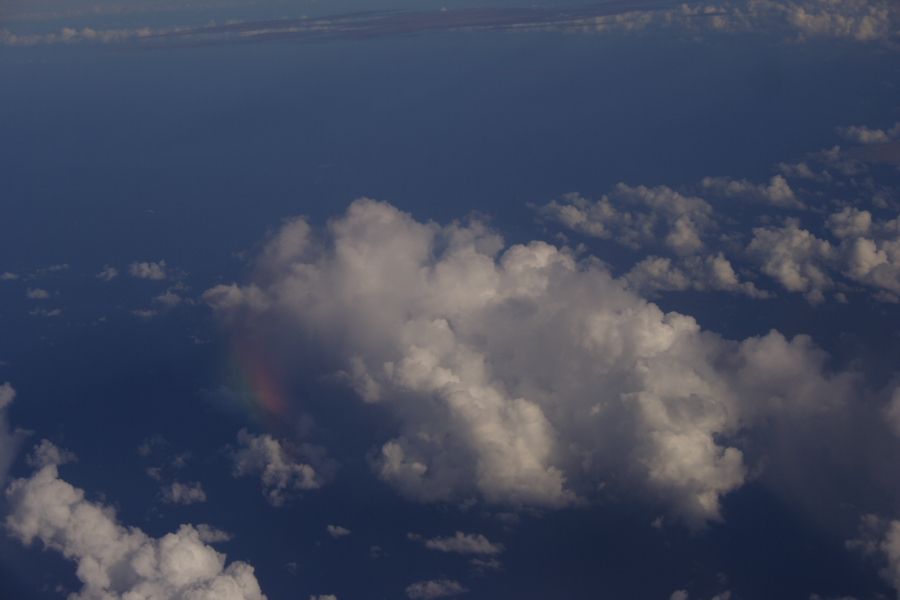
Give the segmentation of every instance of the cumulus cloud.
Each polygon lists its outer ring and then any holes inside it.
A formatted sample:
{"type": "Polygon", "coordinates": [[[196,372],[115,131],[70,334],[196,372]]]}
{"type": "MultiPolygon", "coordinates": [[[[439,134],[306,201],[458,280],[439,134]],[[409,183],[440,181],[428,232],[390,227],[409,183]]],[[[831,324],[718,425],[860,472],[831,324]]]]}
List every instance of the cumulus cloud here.
{"type": "Polygon", "coordinates": [[[689,596],[688,592],[685,590],[677,590],[672,592],[669,600],[688,600],[689,596]]]}
{"type": "Polygon", "coordinates": [[[323,481],[311,465],[300,462],[294,458],[281,442],[268,434],[254,435],[242,429],[237,436],[239,447],[233,454],[233,472],[235,476],[259,475],[265,497],[272,506],[282,506],[293,494],[321,487],[323,481]]]}
{"type": "Polygon", "coordinates": [[[162,280],[166,278],[167,274],[167,268],[165,259],[157,262],[134,262],[129,265],[129,273],[134,277],[142,279],[157,280],[162,280]]]}
{"type": "Polygon", "coordinates": [[[541,208],[539,212],[543,216],[577,232],[603,239],[610,239],[634,249],[658,245],[661,239],[665,247],[678,254],[692,254],[703,248],[702,234],[711,226],[712,207],[700,198],[683,195],[665,186],[652,187],[638,186],[634,187],[619,183],[611,193],[596,201],[590,201],[577,194],[570,194],[541,208]]]}
{"type": "Polygon", "coordinates": [[[8,408],[13,402],[16,396],[15,388],[8,382],[4,382],[0,387],[0,486],[5,483],[8,471],[25,436],[25,432],[11,429],[8,420],[8,408]]]}
{"type": "Polygon", "coordinates": [[[332,537],[336,539],[338,538],[347,536],[351,534],[350,530],[341,526],[335,525],[327,525],[326,528],[327,533],[332,537]]]}
{"type": "Polygon", "coordinates": [[[77,459],[74,453],[60,448],[48,440],[42,439],[32,451],[27,458],[27,463],[33,468],[38,469],[48,465],[61,465],[76,461],[77,459]]]}
{"type": "Polygon", "coordinates": [[[764,299],[771,296],[768,292],[759,289],[753,282],[740,280],[731,263],[720,251],[714,255],[685,257],[678,262],[666,257],[650,256],[638,262],[622,277],[628,286],[646,296],[658,291],[722,291],[749,296],[750,298],[764,299]]]}
{"type": "Polygon", "coordinates": [[[849,126],[836,128],[840,136],[848,141],[860,144],[869,144],[886,143],[900,137],[900,121],[887,129],[878,129],[865,126],[849,126]]]}
{"type": "Polygon", "coordinates": [[[894,391],[890,402],[887,406],[884,412],[885,418],[891,428],[898,437],[900,437],[900,385],[894,391]]]}
{"type": "Polygon", "coordinates": [[[176,531],[155,539],[139,529],[120,524],[111,508],[86,500],[84,492],[60,478],[57,465],[47,464],[28,477],[13,481],[5,493],[10,507],[6,522],[7,530],[26,546],[38,541],[46,548],[56,551],[77,564],[76,575],[83,586],[80,592],[68,596],[71,600],[144,598],[158,600],[265,600],[251,566],[238,560],[226,565],[226,557],[203,542],[201,531],[190,525],[183,525],[176,531]]]}
{"type": "Polygon", "coordinates": [[[900,297],[900,217],[887,221],[876,221],[870,212],[852,207],[847,207],[827,217],[826,226],[837,239],[835,244],[820,238],[791,220],[781,227],[754,228],[754,236],[746,251],[760,266],[763,272],[776,280],[788,291],[804,293],[812,303],[824,300],[824,292],[835,286],[834,276],[842,276],[853,282],[865,285],[877,290],[876,299],[897,302],[900,297]]]}
{"type": "Polygon", "coordinates": [[[119,273],[117,269],[109,265],[105,265],[101,270],[101,271],[97,273],[96,277],[103,281],[109,281],[117,277],[119,273]]]}
{"type": "Polygon", "coordinates": [[[50,294],[47,290],[40,288],[28,288],[26,292],[26,297],[29,299],[38,300],[42,300],[50,298],[50,294]]]}
{"type": "Polygon", "coordinates": [[[429,600],[459,595],[468,592],[467,588],[457,581],[448,579],[440,579],[415,582],[407,586],[406,591],[406,596],[412,600],[429,600]]]}
{"type": "Polygon", "coordinates": [[[872,557],[882,565],[881,572],[882,577],[900,594],[900,520],[888,520],[873,514],[867,514],[860,519],[859,534],[858,538],[846,541],[847,547],[861,552],[872,557]]]}
{"type": "Polygon", "coordinates": [[[7,271],[0,273],[0,281],[10,281],[19,279],[19,276],[15,273],[7,271]]]}
{"type": "Polygon", "coordinates": [[[308,600],[338,600],[337,595],[327,594],[321,595],[311,595],[308,600]]]}
{"type": "Polygon", "coordinates": [[[187,505],[204,502],[208,499],[202,485],[198,482],[181,482],[175,481],[168,485],[163,487],[162,493],[163,501],[172,504],[187,505]]]}
{"type": "Polygon", "coordinates": [[[424,540],[424,546],[429,549],[450,553],[484,555],[496,555],[502,553],[504,549],[502,544],[490,542],[483,534],[470,534],[457,531],[453,536],[445,537],[437,537],[424,540]]]}
{"type": "Polygon", "coordinates": [[[252,295],[236,284],[211,289],[205,296],[225,318],[275,324],[274,329],[296,339],[299,332],[340,369],[365,402],[378,403],[397,417],[400,429],[376,451],[375,472],[408,497],[426,501],[479,497],[493,503],[555,507],[588,500],[613,471],[620,485],[650,491],[691,524],[718,518],[720,497],[743,484],[749,471],[735,434],[760,424],[839,408],[850,395],[852,376],[826,372],[824,354],[803,335],[790,340],[776,332],[734,343],[702,330],[692,317],[662,310],[631,292],[594,259],[578,260],[569,251],[539,241],[505,247],[499,236],[481,223],[423,224],[388,204],[362,199],[328,224],[326,235],[318,239],[295,220],[274,237],[261,257],[252,295]],[[254,298],[250,307],[239,302],[242,297],[254,298]]]}
{"type": "Polygon", "coordinates": [[[774,175],[767,184],[754,184],[744,179],[738,180],[725,177],[706,177],[701,182],[702,188],[708,192],[729,198],[748,200],[763,203],[782,208],[797,209],[805,208],[803,203],[799,201],[786,179],[781,175],[774,175]]]}
{"type": "Polygon", "coordinates": [[[748,254],[758,262],[763,273],[773,278],[788,291],[803,293],[810,302],[816,303],[824,301],[824,292],[833,286],[833,281],[829,274],[829,264],[833,259],[835,251],[828,241],[822,240],[792,221],[781,227],[763,227],[754,229],[754,236],[747,248],[748,254]]]}

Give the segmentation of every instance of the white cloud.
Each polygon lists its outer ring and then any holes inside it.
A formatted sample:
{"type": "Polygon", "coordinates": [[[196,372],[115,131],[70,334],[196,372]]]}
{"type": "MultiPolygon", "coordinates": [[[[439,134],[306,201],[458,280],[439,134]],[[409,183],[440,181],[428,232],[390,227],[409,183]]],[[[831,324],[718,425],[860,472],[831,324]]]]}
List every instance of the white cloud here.
{"type": "Polygon", "coordinates": [[[688,592],[685,590],[677,590],[672,592],[669,600],[688,600],[689,596],[688,592]]]}
{"type": "Polygon", "coordinates": [[[7,474],[10,467],[26,434],[19,430],[11,430],[8,420],[8,408],[13,402],[16,396],[15,388],[8,382],[4,382],[0,387],[0,487],[5,483],[7,474]]]}
{"type": "Polygon", "coordinates": [[[900,437],[900,386],[897,386],[894,390],[891,400],[886,407],[884,413],[885,418],[891,428],[898,437],[900,437]]]}
{"type": "Polygon", "coordinates": [[[184,302],[184,298],[171,290],[167,290],[167,291],[153,298],[153,301],[161,305],[166,308],[173,308],[184,302]]]}
{"type": "Polygon", "coordinates": [[[162,260],[157,262],[134,262],[129,265],[129,273],[134,277],[142,279],[157,280],[162,280],[166,278],[166,261],[162,260]]]}
{"type": "Polygon", "coordinates": [[[469,591],[462,584],[457,581],[448,579],[440,579],[438,580],[432,580],[416,582],[409,585],[406,589],[406,596],[412,600],[429,600],[459,595],[469,591]]]}
{"type": "Polygon", "coordinates": [[[38,469],[48,465],[61,465],[76,461],[76,456],[71,452],[60,448],[48,440],[44,439],[39,442],[27,459],[29,466],[38,469]]]}
{"type": "Polygon", "coordinates": [[[208,499],[202,485],[198,482],[188,482],[184,483],[176,481],[168,485],[163,487],[162,494],[163,500],[167,503],[174,504],[187,505],[204,502],[208,499]]]}
{"type": "Polygon", "coordinates": [[[457,531],[453,536],[447,537],[438,537],[424,540],[424,544],[426,548],[443,552],[460,554],[495,555],[502,553],[504,549],[503,544],[492,543],[483,534],[470,534],[457,531]]]}
{"type": "Polygon", "coordinates": [[[327,525],[326,528],[328,534],[335,539],[347,536],[351,534],[350,530],[344,527],[336,525],[327,525]]]}
{"type": "Polygon", "coordinates": [[[219,543],[229,541],[233,539],[233,535],[223,530],[202,523],[195,526],[199,536],[200,540],[206,543],[219,543]]]}
{"type": "Polygon", "coordinates": [[[900,121],[892,127],[888,129],[875,129],[864,126],[850,126],[837,128],[839,135],[848,141],[863,144],[886,143],[900,136],[900,121]]]}
{"type": "Polygon", "coordinates": [[[263,492],[270,504],[274,506],[282,506],[293,493],[320,488],[323,482],[312,466],[298,461],[291,456],[282,443],[268,434],[254,435],[242,429],[237,436],[240,447],[235,451],[233,458],[234,476],[259,475],[263,486],[263,492]]]}
{"type": "Polygon", "coordinates": [[[338,600],[337,595],[327,594],[320,595],[311,595],[308,600],[338,600]]]}
{"type": "Polygon", "coordinates": [[[95,276],[99,279],[103,281],[109,281],[117,277],[119,273],[117,269],[109,265],[105,265],[101,271],[95,276]]]}
{"type": "Polygon", "coordinates": [[[706,177],[701,182],[702,188],[707,191],[724,197],[749,200],[782,208],[797,209],[805,208],[803,203],[799,201],[786,179],[781,175],[774,175],[767,185],[755,184],[743,179],[739,180],[723,177],[706,177]]]}
{"type": "Polygon", "coordinates": [[[28,311],[28,314],[32,316],[49,317],[49,318],[58,317],[62,315],[62,310],[58,308],[52,309],[39,308],[35,308],[28,311]]]}
{"type": "Polygon", "coordinates": [[[28,288],[26,292],[26,296],[28,299],[39,300],[47,299],[50,297],[50,293],[46,290],[41,288],[28,288]]]}
{"type": "Polygon", "coordinates": [[[881,300],[900,301],[900,218],[887,221],[875,221],[868,211],[847,207],[827,218],[826,225],[838,240],[836,245],[818,237],[791,221],[780,227],[754,228],[754,237],[747,248],[748,255],[760,264],[762,271],[776,280],[788,291],[804,293],[811,302],[819,302],[824,299],[824,292],[836,286],[832,274],[841,275],[852,281],[874,288],[879,291],[875,298],[881,300]]]}
{"type": "Polygon", "coordinates": [[[0,281],[7,281],[16,280],[20,277],[15,273],[7,271],[0,274],[0,281]]]}
{"type": "Polygon", "coordinates": [[[722,291],[744,295],[759,299],[769,298],[770,294],[757,288],[753,282],[740,281],[730,261],[720,252],[715,255],[709,254],[703,257],[697,256],[686,257],[678,261],[664,257],[650,256],[637,263],[622,278],[631,288],[644,295],[651,295],[657,291],[683,291],[687,290],[708,291],[722,291]]]}
{"type": "Polygon", "coordinates": [[[77,563],[76,575],[83,585],[81,591],[68,597],[72,600],[106,599],[111,600],[129,600],[133,598],[166,600],[264,600],[252,567],[244,562],[236,561],[226,565],[226,557],[203,542],[200,530],[190,525],[183,525],[175,532],[153,539],[138,528],[122,526],[109,507],[86,500],[84,491],[59,478],[57,465],[48,464],[29,477],[12,481],[6,493],[10,510],[5,522],[9,532],[27,546],[38,540],[47,548],[59,552],[66,558],[77,563]]]}
{"type": "Polygon", "coordinates": [[[860,519],[859,538],[847,541],[847,547],[859,551],[876,559],[882,564],[881,575],[900,594],[900,520],[893,520],[889,521],[873,514],[867,514],[860,519]]]}
{"type": "Polygon", "coordinates": [[[541,215],[577,232],[603,239],[610,239],[634,249],[662,244],[673,252],[683,255],[694,253],[703,248],[702,235],[712,224],[712,207],[702,199],[683,195],[665,186],[649,188],[644,186],[629,186],[619,183],[611,193],[594,202],[588,200],[576,194],[569,194],[557,201],[553,201],[540,209],[541,215]]]}
{"type": "Polygon", "coordinates": [[[850,395],[851,377],[824,372],[825,355],[803,336],[788,340],[776,332],[736,343],[702,331],[692,317],[663,311],[629,291],[594,260],[577,261],[570,252],[538,241],[504,248],[501,238],[480,223],[440,225],[418,222],[388,204],[359,199],[344,215],[331,221],[322,242],[289,239],[308,228],[287,226],[270,243],[293,248],[286,260],[267,250],[262,254],[250,306],[240,304],[244,288],[231,285],[225,318],[272,319],[284,336],[319,340],[322,354],[337,365],[365,402],[378,403],[398,418],[400,429],[379,448],[374,466],[379,475],[409,497],[428,502],[479,497],[493,503],[555,507],[590,499],[614,471],[619,486],[647,491],[668,501],[672,510],[693,525],[719,517],[719,498],[744,483],[748,467],[733,434],[770,421],[837,409],[850,395]]]}
{"type": "Polygon", "coordinates": [[[14,389],[9,382],[4,382],[0,387],[0,410],[4,410],[10,405],[11,405],[15,397],[16,393],[14,389]]]}
{"type": "Polygon", "coordinates": [[[808,231],[800,228],[796,223],[790,222],[781,227],[755,228],[753,238],[747,248],[747,253],[759,263],[762,272],[776,280],[788,291],[804,293],[810,302],[817,303],[824,300],[824,292],[833,286],[833,281],[829,275],[829,263],[834,259],[835,249],[826,241],[818,238],[808,231]]]}

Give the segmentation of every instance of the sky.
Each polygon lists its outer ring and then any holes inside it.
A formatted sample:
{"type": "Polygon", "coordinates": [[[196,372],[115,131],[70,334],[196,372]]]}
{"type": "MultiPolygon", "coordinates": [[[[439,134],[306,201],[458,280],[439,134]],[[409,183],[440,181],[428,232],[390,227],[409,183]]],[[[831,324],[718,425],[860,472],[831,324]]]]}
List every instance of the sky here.
{"type": "Polygon", "coordinates": [[[437,599],[877,600],[900,596],[900,6],[888,0],[604,1],[438,0],[12,0],[0,6],[0,487],[0,597],[21,600],[426,600],[437,599]]]}

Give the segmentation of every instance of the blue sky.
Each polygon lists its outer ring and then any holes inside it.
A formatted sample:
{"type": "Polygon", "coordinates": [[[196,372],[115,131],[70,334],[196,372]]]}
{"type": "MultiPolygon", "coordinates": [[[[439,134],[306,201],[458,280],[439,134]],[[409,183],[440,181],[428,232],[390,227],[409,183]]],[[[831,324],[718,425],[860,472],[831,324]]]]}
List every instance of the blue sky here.
{"type": "Polygon", "coordinates": [[[0,458],[0,598],[154,599],[700,598],[892,598],[900,588],[898,301],[900,297],[898,9],[889,2],[798,0],[787,2],[524,4],[510,1],[426,3],[148,2],[10,3],[0,16],[0,162],[0,458]]]}

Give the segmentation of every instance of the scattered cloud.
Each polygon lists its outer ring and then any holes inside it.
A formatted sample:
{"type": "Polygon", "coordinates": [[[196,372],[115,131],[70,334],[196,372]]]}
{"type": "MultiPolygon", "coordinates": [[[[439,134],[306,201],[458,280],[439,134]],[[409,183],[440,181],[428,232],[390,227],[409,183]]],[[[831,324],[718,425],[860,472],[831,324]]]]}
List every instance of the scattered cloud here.
{"type": "Polygon", "coordinates": [[[10,281],[19,279],[19,276],[15,273],[7,271],[0,274],[0,281],[10,281]]]}
{"type": "Polygon", "coordinates": [[[777,207],[789,209],[805,209],[804,203],[800,202],[784,176],[777,174],[770,179],[768,184],[754,184],[744,179],[738,180],[725,177],[706,177],[701,182],[701,186],[706,192],[728,198],[753,201],[771,205],[777,207]]]}
{"type": "Polygon", "coordinates": [[[670,250],[680,255],[692,254],[702,249],[704,245],[701,237],[711,225],[712,207],[699,197],[685,196],[665,186],[650,188],[643,186],[632,187],[621,183],[610,193],[594,203],[577,194],[569,194],[540,208],[539,212],[544,218],[555,221],[574,231],[602,239],[610,239],[633,249],[662,244],[670,250]]]}
{"type": "Polygon", "coordinates": [[[162,280],[166,278],[167,274],[167,268],[165,259],[157,262],[134,262],[129,265],[129,272],[132,276],[140,279],[157,280],[162,280]]]}
{"type": "Polygon", "coordinates": [[[431,580],[415,582],[407,586],[406,591],[407,597],[411,600],[429,600],[454,596],[468,592],[467,588],[457,581],[449,579],[439,579],[437,580],[431,580]]]}
{"type": "Polygon", "coordinates": [[[10,509],[6,522],[7,530],[23,544],[30,545],[37,539],[48,549],[55,550],[78,565],[76,575],[83,585],[80,592],[70,595],[71,600],[145,598],[157,600],[176,600],[182,598],[215,598],[219,600],[265,600],[251,566],[240,560],[226,565],[226,557],[203,542],[201,530],[190,525],[183,525],[175,532],[155,539],[137,528],[120,524],[111,508],[86,500],[84,492],[59,477],[57,465],[47,464],[28,477],[13,481],[5,492],[10,509]]]}
{"type": "Polygon", "coordinates": [[[470,534],[457,531],[453,536],[447,537],[438,537],[424,540],[423,542],[426,548],[449,553],[484,555],[490,556],[499,554],[503,552],[504,548],[502,544],[494,543],[490,542],[484,535],[478,534],[470,534]]]}
{"type": "Polygon", "coordinates": [[[350,530],[341,526],[335,525],[327,525],[326,528],[328,534],[335,539],[347,536],[351,534],[350,530]]]}
{"type": "Polygon", "coordinates": [[[163,487],[162,492],[163,501],[170,504],[188,505],[205,502],[207,498],[206,494],[202,486],[199,482],[181,482],[175,481],[168,485],[163,487]]]}
{"type": "Polygon", "coordinates": [[[311,465],[297,461],[280,441],[268,434],[254,435],[243,429],[237,435],[239,446],[233,456],[233,472],[235,476],[260,475],[264,495],[272,506],[283,506],[291,495],[304,491],[318,489],[322,484],[321,478],[311,465]]]}
{"type": "Polygon", "coordinates": [[[900,520],[887,520],[873,514],[868,514],[861,517],[859,529],[859,537],[846,542],[847,548],[859,551],[875,559],[882,565],[881,572],[882,577],[900,594],[900,520]]]}
{"type": "Polygon", "coordinates": [[[9,382],[4,382],[0,387],[0,487],[5,483],[7,474],[23,440],[26,436],[25,432],[11,429],[8,419],[8,410],[16,396],[16,391],[9,382]]]}
{"type": "Polygon", "coordinates": [[[50,298],[50,294],[47,290],[40,288],[28,288],[26,292],[26,298],[34,300],[42,300],[50,298]]]}
{"type": "Polygon", "coordinates": [[[105,265],[101,270],[101,271],[97,273],[96,277],[103,281],[110,281],[118,276],[118,270],[114,267],[109,265],[105,265]]]}

